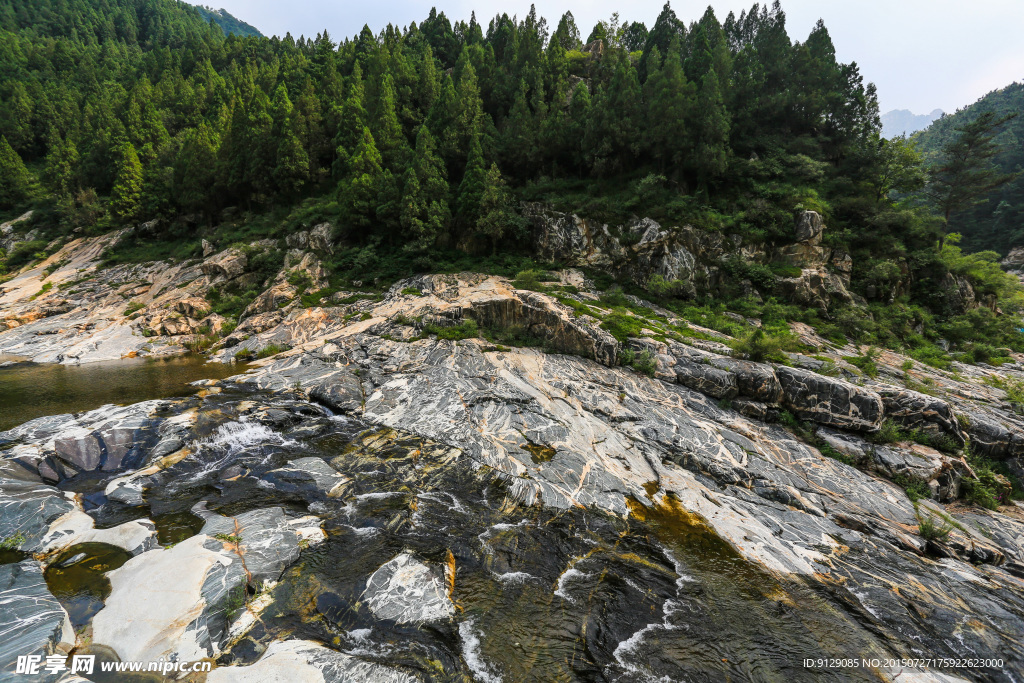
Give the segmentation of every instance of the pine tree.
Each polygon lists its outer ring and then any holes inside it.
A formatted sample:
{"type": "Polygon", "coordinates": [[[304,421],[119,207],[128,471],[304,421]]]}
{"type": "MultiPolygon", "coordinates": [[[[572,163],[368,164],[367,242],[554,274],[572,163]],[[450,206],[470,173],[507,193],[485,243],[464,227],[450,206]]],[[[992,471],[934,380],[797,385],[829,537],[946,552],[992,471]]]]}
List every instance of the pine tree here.
{"type": "Polygon", "coordinates": [[[287,198],[294,197],[308,179],[309,165],[309,158],[297,134],[295,122],[294,108],[283,83],[277,88],[271,107],[272,135],[277,144],[273,173],[273,183],[276,193],[287,198]]]}
{"type": "Polygon", "coordinates": [[[216,202],[218,179],[216,163],[219,144],[219,137],[211,127],[204,123],[197,128],[187,131],[174,164],[174,176],[175,198],[179,205],[187,211],[201,211],[209,217],[212,215],[216,202]]]}
{"type": "Polygon", "coordinates": [[[30,152],[33,145],[32,116],[33,111],[32,102],[23,83],[15,82],[11,93],[0,108],[0,130],[7,139],[12,148],[22,153],[30,152]]]}
{"type": "Polygon", "coordinates": [[[115,217],[126,222],[137,216],[141,205],[143,185],[143,174],[142,165],[133,145],[129,142],[121,146],[114,185],[111,194],[111,209],[115,217]]]}
{"type": "Polygon", "coordinates": [[[352,158],[348,177],[339,184],[338,193],[338,200],[342,210],[343,217],[350,226],[357,228],[364,233],[373,225],[377,210],[383,174],[381,157],[369,128],[364,127],[362,138],[352,158]]]}
{"type": "Polygon", "coordinates": [[[671,8],[670,3],[666,2],[654,25],[647,36],[642,55],[637,67],[640,78],[646,80],[648,73],[648,60],[653,48],[657,47],[661,55],[667,55],[673,42],[677,40],[682,40],[685,36],[685,28],[683,23],[671,8]]]}
{"type": "Polygon", "coordinates": [[[456,67],[459,75],[457,83],[453,125],[458,136],[458,143],[459,161],[465,161],[470,142],[478,137],[482,132],[484,114],[476,72],[469,58],[469,51],[464,49],[456,67]]]}
{"type": "Polygon", "coordinates": [[[374,110],[374,115],[371,121],[371,130],[385,166],[389,168],[396,169],[403,167],[408,155],[408,145],[405,139],[397,114],[394,80],[390,72],[385,72],[379,85],[377,99],[374,110]]]}
{"type": "Polygon", "coordinates": [[[551,38],[550,46],[557,46],[566,51],[577,50],[582,47],[580,32],[575,22],[574,15],[570,12],[566,12],[561,18],[557,27],[551,38]]]}
{"type": "Polygon", "coordinates": [[[528,103],[529,93],[525,79],[520,82],[520,86],[514,103],[505,122],[502,132],[502,143],[503,151],[502,158],[514,171],[516,176],[525,177],[529,175],[534,157],[538,131],[534,123],[533,116],[528,103]]]}
{"type": "Polygon", "coordinates": [[[480,203],[486,186],[487,170],[479,138],[473,140],[470,150],[465,172],[459,188],[459,193],[457,203],[457,215],[460,223],[464,225],[475,225],[480,213],[480,203]]]}
{"type": "Polygon", "coordinates": [[[0,210],[6,210],[18,206],[29,198],[31,190],[31,177],[20,156],[9,144],[5,136],[0,136],[0,210]]]}
{"type": "Polygon", "coordinates": [[[425,251],[446,235],[451,216],[448,201],[449,188],[443,163],[436,153],[435,144],[427,126],[422,126],[418,132],[414,161],[405,174],[401,205],[401,224],[407,241],[406,248],[411,251],[425,251]]]}
{"type": "Polygon", "coordinates": [[[645,87],[645,100],[647,107],[647,123],[648,139],[653,157],[658,160],[663,171],[670,167],[677,167],[684,162],[690,147],[687,126],[693,121],[696,95],[696,89],[686,78],[682,67],[680,42],[677,38],[672,44],[662,66],[655,46],[648,62],[649,75],[645,87]]]}
{"type": "Polygon", "coordinates": [[[497,165],[492,164],[486,175],[485,184],[480,203],[480,215],[476,225],[479,231],[490,238],[492,243],[492,254],[496,254],[498,244],[502,238],[525,227],[525,221],[515,212],[512,197],[506,186],[505,182],[497,165]]]}
{"type": "Polygon", "coordinates": [[[366,125],[366,113],[363,102],[364,96],[361,67],[356,63],[347,84],[348,93],[338,115],[337,133],[334,140],[335,152],[335,160],[332,166],[332,174],[337,180],[345,177],[349,172],[349,161],[363,138],[363,130],[366,125]]]}
{"type": "Polygon", "coordinates": [[[72,140],[51,130],[50,141],[50,150],[46,158],[44,176],[49,189],[59,197],[69,197],[79,190],[78,174],[79,154],[76,146],[72,140]]]}
{"type": "Polygon", "coordinates": [[[930,170],[931,178],[927,191],[947,223],[953,214],[985,200],[984,195],[1014,179],[1018,174],[1001,173],[994,167],[991,160],[999,150],[993,141],[1000,127],[1014,118],[1016,114],[997,116],[992,110],[981,114],[976,120],[955,129],[958,134],[942,147],[942,160],[930,170]]]}

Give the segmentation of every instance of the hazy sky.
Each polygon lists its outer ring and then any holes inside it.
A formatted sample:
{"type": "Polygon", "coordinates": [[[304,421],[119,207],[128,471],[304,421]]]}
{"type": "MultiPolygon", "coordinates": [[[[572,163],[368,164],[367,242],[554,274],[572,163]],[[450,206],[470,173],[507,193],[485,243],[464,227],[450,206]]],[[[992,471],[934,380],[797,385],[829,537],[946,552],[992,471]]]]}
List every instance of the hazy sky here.
{"type": "MultiPolygon", "coordinates": [[[[857,61],[866,80],[878,85],[881,112],[907,108],[920,115],[939,107],[948,113],[971,103],[990,91],[1024,79],[1024,0],[782,0],[791,39],[804,40],[819,17],[825,20],[841,62],[857,61]]],[[[312,36],[326,28],[335,40],[354,35],[367,23],[376,33],[388,23],[404,26],[424,19],[434,5],[452,20],[467,19],[473,9],[486,31],[487,20],[500,11],[522,15],[529,11],[530,0],[483,1],[479,0],[384,0],[357,2],[346,0],[200,0],[204,4],[222,7],[269,35],[312,36]]],[[[663,0],[631,0],[625,3],[608,0],[535,0],[539,15],[546,17],[552,30],[563,12],[572,11],[585,38],[594,24],[618,9],[623,20],[639,20],[651,27],[663,4],[663,0]]],[[[676,0],[672,7],[688,24],[701,16],[708,0],[688,1],[676,0]]],[[[728,13],[750,8],[754,0],[714,0],[710,1],[721,21],[728,13]]]]}

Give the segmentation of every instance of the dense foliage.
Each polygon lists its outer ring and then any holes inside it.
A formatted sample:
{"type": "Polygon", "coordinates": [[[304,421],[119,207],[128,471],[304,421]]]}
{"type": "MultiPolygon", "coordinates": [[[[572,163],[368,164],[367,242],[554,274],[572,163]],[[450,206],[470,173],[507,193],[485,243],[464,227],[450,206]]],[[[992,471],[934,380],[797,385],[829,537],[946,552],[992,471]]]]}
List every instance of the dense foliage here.
{"type": "Polygon", "coordinates": [[[326,31],[312,39],[226,36],[191,6],[170,0],[0,0],[0,212],[12,213],[36,201],[37,222],[57,231],[101,231],[158,217],[158,229],[124,241],[111,259],[194,256],[203,237],[219,230],[225,239],[248,240],[329,219],[339,226],[340,249],[333,268],[361,281],[458,262],[462,255],[486,255],[507,265],[531,250],[519,200],[539,200],[610,223],[636,215],[740,235],[749,243],[792,243],[795,211],[814,208],[826,217],[828,245],[853,256],[853,290],[866,304],[819,313],[744,299],[737,283],[747,278],[769,294],[782,266],[732,263],[738,290],[718,292],[732,308],[752,315],[803,318],[832,334],[916,349],[931,359],[944,355],[933,346],[939,334],[968,350],[979,344],[1019,345],[1016,319],[996,313],[995,299],[1014,290],[989,257],[964,255],[953,239],[940,247],[947,225],[927,209],[891,199],[921,190],[925,182],[920,155],[904,139],[882,140],[874,86],[864,84],[856,64],[839,64],[828,31],[820,21],[803,42],[791,41],[779,3],[718,19],[710,8],[688,26],[666,5],[651,28],[614,16],[585,33],[567,12],[553,30],[537,14],[455,22],[433,9],[424,21],[334,42],[326,31]],[[974,282],[987,307],[966,311],[947,295],[954,274],[974,282]]]}
{"type": "Polygon", "coordinates": [[[914,137],[917,147],[928,161],[941,164],[944,148],[960,135],[959,129],[974,123],[987,114],[992,114],[997,122],[1009,116],[1016,116],[995,128],[993,141],[994,153],[991,159],[992,169],[998,174],[1018,174],[1007,182],[982,195],[979,203],[972,203],[953,213],[950,218],[951,229],[962,234],[964,248],[970,250],[993,250],[1005,255],[1012,247],[1024,245],[1024,168],[1024,115],[1024,83],[1014,83],[1006,88],[990,93],[975,103],[950,115],[945,116],[914,137]]]}

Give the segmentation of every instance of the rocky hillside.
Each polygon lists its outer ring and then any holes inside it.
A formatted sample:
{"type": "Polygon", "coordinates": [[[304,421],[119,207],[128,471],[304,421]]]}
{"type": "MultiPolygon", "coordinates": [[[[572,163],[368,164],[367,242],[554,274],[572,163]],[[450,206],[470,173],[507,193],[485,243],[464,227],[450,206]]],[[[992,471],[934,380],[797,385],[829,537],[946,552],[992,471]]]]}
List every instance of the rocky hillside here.
{"type": "MultiPolygon", "coordinates": [[[[319,305],[304,306],[303,293],[320,288],[331,229],[327,225],[289,237],[283,267],[249,305],[233,330],[212,310],[227,284],[253,278],[252,261],[276,244],[208,251],[201,263],[98,267],[99,253],[120,235],[75,240],[3,285],[0,352],[64,364],[207,347],[214,362],[266,356],[243,375],[206,385],[193,397],[42,418],[0,434],[0,532],[7,554],[0,591],[29,597],[3,616],[0,663],[29,652],[91,653],[124,660],[215,660],[209,681],[262,680],[301,670],[366,681],[484,680],[684,680],[692,676],[819,679],[827,670],[803,667],[804,657],[995,658],[1002,664],[960,668],[911,667],[918,680],[1010,680],[1024,665],[1024,512],[1012,496],[1012,477],[1024,476],[1024,418],[1019,417],[1024,355],[998,367],[956,362],[941,370],[896,353],[836,343],[794,323],[802,349],[759,361],[757,348],[636,297],[604,293],[577,267],[521,281],[475,273],[412,276],[382,292],[335,292],[319,305]],[[82,600],[81,583],[97,586],[82,600]]],[[[719,238],[664,230],[649,220],[620,231],[536,210],[541,250],[576,266],[712,289],[724,279],[719,238]]],[[[778,283],[810,307],[844,296],[848,256],[823,246],[821,219],[807,212],[796,225],[797,241],[775,254],[741,251],[749,261],[789,258],[794,271],[778,283]]],[[[879,665],[875,671],[847,669],[846,678],[905,680],[908,669],[879,665]]],[[[736,316],[751,331],[763,323],[736,316]]]]}

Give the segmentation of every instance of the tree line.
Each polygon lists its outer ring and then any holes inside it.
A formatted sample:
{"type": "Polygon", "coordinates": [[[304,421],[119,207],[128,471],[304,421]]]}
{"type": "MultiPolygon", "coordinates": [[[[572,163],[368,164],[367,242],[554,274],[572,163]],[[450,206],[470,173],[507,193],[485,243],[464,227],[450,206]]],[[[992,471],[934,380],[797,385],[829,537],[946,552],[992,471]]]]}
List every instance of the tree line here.
{"type": "Polygon", "coordinates": [[[484,26],[474,17],[454,23],[433,9],[423,22],[361,33],[336,43],[326,31],[311,39],[225,36],[187,5],[169,0],[2,0],[0,9],[0,164],[7,179],[0,201],[9,208],[43,192],[55,198],[67,222],[117,224],[153,217],[194,214],[212,222],[227,205],[253,209],[292,204],[312,194],[334,200],[340,223],[354,239],[369,236],[417,250],[481,239],[493,245],[521,234],[522,222],[515,209],[514,193],[529,185],[651,178],[697,205],[715,204],[770,234],[787,220],[776,211],[758,209],[757,192],[773,205],[806,187],[828,183],[836,195],[855,196],[878,181],[879,125],[875,89],[864,84],[856,64],[839,64],[828,31],[820,22],[803,43],[790,40],[778,2],[719,20],[711,9],[687,27],[667,3],[651,28],[614,17],[595,26],[584,39],[570,12],[553,29],[532,10],[523,18],[497,15],[484,26]]]}

